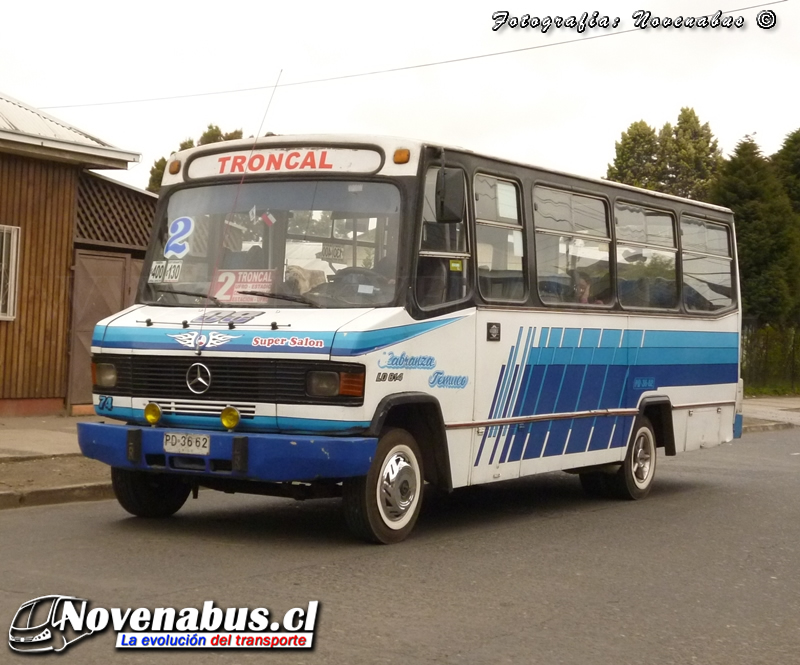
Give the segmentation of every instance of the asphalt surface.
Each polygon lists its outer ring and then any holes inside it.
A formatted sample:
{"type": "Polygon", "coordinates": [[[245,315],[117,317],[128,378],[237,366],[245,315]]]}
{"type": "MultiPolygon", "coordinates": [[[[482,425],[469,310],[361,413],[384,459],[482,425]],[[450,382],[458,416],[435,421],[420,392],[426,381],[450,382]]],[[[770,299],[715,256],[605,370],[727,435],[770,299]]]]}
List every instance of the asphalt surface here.
{"type": "MultiPolygon", "coordinates": [[[[576,478],[560,473],[458,491],[448,496],[429,494],[414,535],[402,544],[386,547],[361,545],[348,535],[335,500],[300,502],[204,492],[175,517],[160,522],[130,518],[112,501],[0,511],[0,622],[9,621],[20,604],[37,596],[59,593],[90,599],[95,607],[198,607],[207,599],[222,607],[268,607],[274,614],[316,600],[322,602],[313,652],[240,652],[221,655],[211,651],[117,652],[112,631],[79,640],[62,654],[62,662],[207,663],[420,663],[713,664],[798,663],[800,592],[800,440],[793,429],[751,434],[733,443],[660,460],[655,487],[647,500],[637,502],[595,501],[583,496],[576,478]]],[[[8,651],[1,662],[29,662],[8,651]]]]}
{"type": "MultiPolygon", "coordinates": [[[[24,507],[67,502],[105,499],[112,496],[108,469],[105,465],[82,457],[77,442],[77,422],[116,422],[93,415],[80,417],[58,417],[0,418],[0,509],[24,507]]],[[[800,397],[747,398],[744,403],[744,434],[764,431],[771,431],[800,425],[800,397]]]]}

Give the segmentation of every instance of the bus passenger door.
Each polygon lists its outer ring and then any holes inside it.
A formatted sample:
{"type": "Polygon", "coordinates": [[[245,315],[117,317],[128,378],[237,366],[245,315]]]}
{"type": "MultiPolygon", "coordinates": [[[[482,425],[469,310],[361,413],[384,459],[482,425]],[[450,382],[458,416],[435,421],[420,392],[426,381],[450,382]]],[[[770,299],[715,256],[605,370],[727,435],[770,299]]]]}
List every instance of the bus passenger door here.
{"type": "MultiPolygon", "coordinates": [[[[474,420],[479,423],[513,417],[519,414],[526,397],[525,388],[529,383],[529,373],[532,368],[527,362],[535,331],[531,326],[522,324],[523,314],[496,310],[478,310],[476,318],[476,387],[474,420]]],[[[481,425],[475,430],[470,485],[514,478],[520,476],[520,464],[529,426],[513,425],[481,425]]]]}
{"type": "Polygon", "coordinates": [[[532,347],[535,330],[531,325],[531,311],[523,308],[528,296],[525,238],[522,223],[521,188],[518,182],[478,172],[474,178],[476,232],[475,237],[479,296],[488,304],[478,309],[476,320],[476,386],[474,420],[478,423],[473,440],[471,483],[475,484],[518,477],[528,427],[511,424],[501,425],[479,424],[519,416],[525,402],[525,391],[531,368],[528,362],[528,350],[532,347]]]}

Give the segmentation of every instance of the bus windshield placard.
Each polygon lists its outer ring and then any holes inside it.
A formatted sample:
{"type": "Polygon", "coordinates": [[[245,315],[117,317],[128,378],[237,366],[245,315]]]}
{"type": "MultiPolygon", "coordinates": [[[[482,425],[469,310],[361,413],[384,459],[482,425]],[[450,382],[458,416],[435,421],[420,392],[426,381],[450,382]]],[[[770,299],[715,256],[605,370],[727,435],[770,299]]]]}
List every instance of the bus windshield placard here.
{"type": "Polygon", "coordinates": [[[379,170],[382,162],[382,155],[375,150],[327,148],[269,148],[271,149],[243,150],[221,153],[199,157],[191,162],[188,169],[189,179],[264,173],[307,172],[373,173],[379,170]]]}

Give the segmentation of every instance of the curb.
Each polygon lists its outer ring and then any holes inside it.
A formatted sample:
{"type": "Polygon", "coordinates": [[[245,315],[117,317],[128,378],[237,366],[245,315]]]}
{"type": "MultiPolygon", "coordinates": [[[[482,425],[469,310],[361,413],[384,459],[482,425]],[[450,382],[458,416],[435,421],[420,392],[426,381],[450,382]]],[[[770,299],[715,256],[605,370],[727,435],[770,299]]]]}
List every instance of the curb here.
{"type": "Polygon", "coordinates": [[[0,492],[0,510],[6,509],[48,505],[72,502],[106,500],[114,497],[113,489],[110,482],[97,482],[59,487],[16,491],[8,491],[0,492]]]}
{"type": "Polygon", "coordinates": [[[74,453],[46,454],[16,455],[12,456],[6,456],[0,455],[0,464],[5,463],[11,463],[33,461],[48,459],[83,457],[82,452],[76,452],[74,453]]]}
{"type": "Polygon", "coordinates": [[[762,424],[756,424],[744,425],[742,429],[742,434],[764,432],[782,430],[791,429],[795,427],[793,424],[785,422],[769,422],[762,424]]]}

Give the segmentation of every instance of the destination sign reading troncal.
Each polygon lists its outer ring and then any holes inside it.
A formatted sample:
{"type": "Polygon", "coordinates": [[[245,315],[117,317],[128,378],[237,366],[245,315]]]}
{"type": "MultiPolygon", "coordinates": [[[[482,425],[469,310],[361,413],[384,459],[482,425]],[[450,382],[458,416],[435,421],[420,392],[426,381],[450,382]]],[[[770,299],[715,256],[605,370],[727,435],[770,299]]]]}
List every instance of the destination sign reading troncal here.
{"type": "Polygon", "coordinates": [[[339,172],[374,173],[380,168],[382,159],[380,153],[373,150],[328,148],[272,148],[268,149],[244,150],[216,154],[199,157],[191,162],[188,169],[188,178],[202,178],[218,176],[251,174],[273,172],[339,172]]]}

